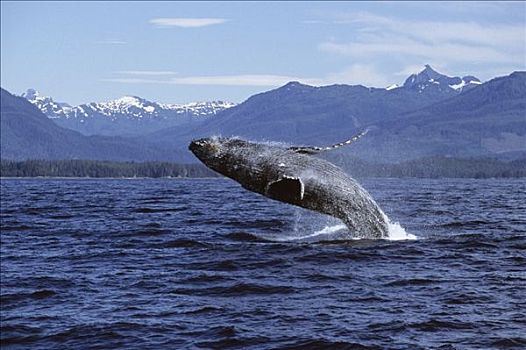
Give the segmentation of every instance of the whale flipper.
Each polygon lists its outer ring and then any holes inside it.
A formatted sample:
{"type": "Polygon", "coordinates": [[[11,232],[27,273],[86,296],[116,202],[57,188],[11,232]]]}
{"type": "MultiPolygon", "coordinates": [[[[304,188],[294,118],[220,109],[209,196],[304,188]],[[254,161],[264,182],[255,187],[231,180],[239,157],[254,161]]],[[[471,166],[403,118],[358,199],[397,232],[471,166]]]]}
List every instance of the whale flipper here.
{"type": "Polygon", "coordinates": [[[281,201],[288,202],[298,202],[302,200],[304,195],[304,185],[300,178],[294,177],[283,176],[282,178],[276,181],[270,182],[267,186],[266,192],[270,197],[281,201]]]}
{"type": "Polygon", "coordinates": [[[351,138],[343,142],[339,143],[329,146],[325,147],[305,146],[290,147],[288,149],[298,153],[305,154],[316,154],[321,152],[328,151],[339,148],[343,146],[352,144],[362,137],[366,135],[369,129],[367,129],[355,135],[351,138]]]}

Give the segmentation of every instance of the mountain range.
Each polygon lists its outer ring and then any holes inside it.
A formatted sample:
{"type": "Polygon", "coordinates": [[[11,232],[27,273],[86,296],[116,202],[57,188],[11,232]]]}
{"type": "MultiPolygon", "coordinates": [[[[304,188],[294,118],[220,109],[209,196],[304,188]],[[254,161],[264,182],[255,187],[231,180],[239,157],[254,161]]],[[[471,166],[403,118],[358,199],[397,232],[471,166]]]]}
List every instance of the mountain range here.
{"type": "Polygon", "coordinates": [[[118,99],[105,102],[95,102],[73,106],[66,103],[55,102],[51,97],[43,96],[34,89],[28,89],[22,96],[41,110],[45,115],[54,120],[56,124],[79,132],[85,135],[126,136],[131,136],[155,131],[174,126],[189,125],[196,125],[225,109],[233,107],[234,103],[222,101],[196,102],[185,104],[165,104],[153,102],[136,96],[124,96],[118,99]]]}
{"type": "Polygon", "coordinates": [[[434,86],[440,89],[448,92],[452,89],[458,92],[463,92],[482,84],[480,80],[473,76],[455,77],[451,77],[437,72],[429,65],[425,65],[425,69],[418,73],[410,75],[403,84],[403,88],[414,89],[422,91],[430,86],[434,86]]]}
{"type": "MultiPolygon", "coordinates": [[[[196,161],[186,148],[192,138],[214,135],[237,136],[254,140],[269,140],[287,143],[323,146],[345,140],[362,130],[369,129],[368,135],[355,145],[333,152],[329,157],[344,158],[353,157],[377,163],[396,162],[434,156],[463,157],[490,157],[512,159],[526,156],[526,72],[517,72],[482,83],[474,76],[452,77],[438,73],[428,65],[422,71],[407,78],[403,85],[386,88],[370,88],[359,85],[335,85],[318,87],[292,82],[276,89],[255,95],[238,105],[224,104],[214,112],[202,118],[192,115],[201,122],[184,122],[152,129],[140,127],[147,120],[157,120],[164,105],[133,97],[127,97],[104,104],[91,104],[74,107],[37,96],[31,90],[23,96],[32,103],[18,97],[17,104],[24,102],[31,107],[32,118],[46,119],[48,130],[53,124],[55,134],[69,134],[68,139],[89,140],[90,151],[76,156],[92,159],[161,159],[188,162],[196,161]],[[113,134],[134,136],[106,138],[99,136],[87,137],[64,127],[76,128],[64,122],[71,119],[79,120],[80,106],[85,113],[92,110],[115,127],[113,134]],[[140,151],[95,151],[110,140],[121,145],[123,150],[140,147],[140,151]],[[121,119],[130,123],[130,129],[119,129],[121,119]]],[[[6,112],[2,102],[2,158],[20,159],[37,157],[44,158],[51,152],[38,152],[50,144],[38,145],[39,136],[27,134],[19,127],[15,143],[11,124],[4,130],[6,112]],[[18,146],[28,139],[33,141],[31,152],[18,146]]],[[[29,106],[18,106],[27,112],[18,115],[18,123],[26,123],[29,106]]],[[[52,158],[72,156],[55,151],[52,158]]],[[[2,91],[2,99],[7,92],[2,91]]]]}
{"type": "Polygon", "coordinates": [[[150,146],[145,142],[121,137],[93,136],[86,136],[76,131],[64,128],[57,125],[36,107],[23,98],[11,94],[4,89],[0,89],[0,142],[1,158],[17,160],[24,159],[88,159],[128,161],[135,160],[175,160],[171,152],[166,152],[150,146]]]}
{"type": "Polygon", "coordinates": [[[221,113],[199,128],[191,130],[178,130],[171,128],[155,133],[155,142],[183,150],[190,138],[211,135],[238,136],[249,139],[282,141],[287,143],[323,146],[342,141],[364,129],[369,129],[368,135],[355,145],[335,152],[374,162],[395,162],[433,156],[514,158],[526,154],[526,72],[518,72],[482,83],[472,77],[452,78],[439,74],[427,65],[423,71],[408,78],[402,87],[384,89],[368,88],[363,86],[337,85],[315,87],[293,82],[277,89],[253,96],[243,103],[221,113]]]}
{"type": "Polygon", "coordinates": [[[391,120],[378,124],[369,138],[365,138],[363,143],[355,145],[353,152],[361,158],[374,160],[379,154],[382,161],[395,162],[401,160],[414,159],[432,156],[443,156],[461,158],[491,157],[505,159],[513,159],[526,156],[526,72],[514,72],[508,76],[496,78],[458,95],[405,114],[391,120]]]}

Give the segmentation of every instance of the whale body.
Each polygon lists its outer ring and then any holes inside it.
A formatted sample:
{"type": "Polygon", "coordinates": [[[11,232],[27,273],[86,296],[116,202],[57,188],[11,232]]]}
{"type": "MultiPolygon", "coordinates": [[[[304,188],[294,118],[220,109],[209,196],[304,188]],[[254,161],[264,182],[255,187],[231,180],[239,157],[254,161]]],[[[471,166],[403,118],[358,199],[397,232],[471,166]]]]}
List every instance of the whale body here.
{"type": "Polygon", "coordinates": [[[388,225],[386,216],[365,189],[336,165],[315,156],[315,154],[351,143],[363,135],[362,133],[343,143],[324,148],[312,147],[286,147],[265,143],[257,143],[234,138],[213,137],[193,140],[188,147],[207,167],[236,181],[244,188],[272,199],[287,203],[335,217],[344,222],[354,237],[365,238],[386,238],[388,234],[388,225]]]}

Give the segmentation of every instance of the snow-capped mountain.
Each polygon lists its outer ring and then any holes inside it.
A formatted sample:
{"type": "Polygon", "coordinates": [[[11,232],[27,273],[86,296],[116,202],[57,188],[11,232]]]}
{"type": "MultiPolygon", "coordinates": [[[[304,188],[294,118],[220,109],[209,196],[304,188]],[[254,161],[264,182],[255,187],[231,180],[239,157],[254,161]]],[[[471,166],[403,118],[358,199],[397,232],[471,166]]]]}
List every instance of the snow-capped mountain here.
{"type": "Polygon", "coordinates": [[[202,102],[197,102],[186,104],[161,104],[134,96],[125,96],[118,99],[106,102],[84,104],[73,108],[67,113],[67,117],[86,118],[92,117],[96,112],[113,120],[120,118],[135,119],[157,119],[155,118],[166,119],[182,116],[199,117],[206,117],[217,114],[220,111],[235,105],[233,103],[220,101],[202,102]]]}
{"type": "MultiPolygon", "coordinates": [[[[211,116],[235,106],[234,103],[220,101],[200,102],[185,104],[162,104],[134,96],[125,96],[118,99],[105,102],[95,102],[74,106],[54,101],[52,98],[43,96],[32,89],[21,95],[38,107],[42,112],[61,126],[78,131],[86,135],[140,135],[173,127],[177,130],[183,128],[192,128],[207,121],[211,116]]],[[[314,87],[296,82],[291,82],[275,90],[279,99],[295,99],[297,94],[305,95],[314,89],[317,93],[311,97],[315,100],[334,93],[335,89],[348,96],[342,103],[347,104],[357,110],[364,98],[374,91],[374,96],[378,95],[375,104],[391,104],[395,105],[401,101],[406,104],[410,101],[416,106],[424,106],[459,94],[482,84],[478,78],[472,76],[452,77],[436,72],[430,65],[426,65],[423,70],[418,73],[410,75],[401,86],[394,84],[384,89],[367,88],[360,86],[339,85],[324,87],[314,87]],[[362,97],[354,100],[358,94],[362,97]]],[[[256,112],[268,113],[278,101],[267,101],[258,107],[256,112]]],[[[249,115],[254,115],[256,110],[251,110],[249,115]]],[[[239,108],[233,108],[230,112],[234,113],[239,108]]]]}
{"type": "Polygon", "coordinates": [[[422,90],[431,87],[439,90],[446,91],[451,89],[456,91],[461,92],[482,84],[480,80],[474,76],[454,77],[450,77],[437,72],[429,65],[425,65],[425,69],[418,73],[410,75],[406,80],[403,85],[404,88],[422,90]]]}
{"type": "MultiPolygon", "coordinates": [[[[238,105],[220,112],[215,118],[188,118],[192,120],[207,120],[198,124],[183,124],[131,139],[124,138],[86,137],[59,127],[55,123],[72,122],[79,130],[83,125],[92,133],[127,132],[136,135],[142,131],[165,125],[162,118],[118,118],[114,121],[101,113],[89,120],[83,113],[90,114],[91,108],[86,105],[79,112],[82,118],[57,118],[50,120],[20,97],[16,98],[3,90],[0,117],[1,124],[2,157],[14,159],[78,159],[161,160],[196,161],[186,148],[191,139],[213,135],[234,135],[253,140],[274,140],[296,145],[311,145],[324,146],[343,140],[366,128],[371,131],[365,138],[353,146],[334,153],[335,157],[356,157],[372,162],[396,162],[427,157],[443,156],[456,157],[496,157],[506,159],[517,159],[526,155],[526,125],[524,121],[526,101],[526,72],[517,72],[485,82],[466,91],[457,87],[455,83],[436,75],[431,76],[430,68],[412,77],[405,86],[385,88],[368,88],[364,86],[339,84],[317,87],[291,82],[279,88],[257,94],[238,105]]],[[[152,110],[147,102],[134,98],[127,98],[105,105],[107,110],[129,108],[128,115],[133,108],[152,110]]],[[[26,96],[54,110],[72,108],[30,92],[26,96]]],[[[472,83],[473,79],[463,78],[464,83],[472,83]]],[[[180,120],[176,116],[168,120],[180,120]]]]}
{"type": "Polygon", "coordinates": [[[229,109],[190,132],[181,132],[175,128],[166,129],[155,134],[155,143],[170,145],[171,149],[185,151],[191,138],[198,138],[213,135],[233,135],[252,140],[275,140],[293,145],[330,145],[366,129],[370,130],[367,136],[352,146],[330,154],[339,159],[358,157],[370,162],[396,162],[434,156],[465,157],[500,157],[514,159],[526,156],[526,125],[525,121],[526,91],[526,72],[515,72],[508,76],[496,78],[462,92],[448,85],[457,85],[456,80],[449,80],[437,75],[427,76],[431,69],[426,69],[424,73],[416,75],[411,86],[411,78],[406,86],[386,88],[370,88],[360,85],[337,84],[320,87],[291,82],[281,87],[255,95],[233,108],[229,109]],[[433,82],[444,79],[439,85],[433,82]]]}
{"type": "Polygon", "coordinates": [[[168,127],[199,122],[218,113],[223,110],[235,106],[235,103],[220,101],[196,102],[185,104],[163,104],[154,102],[135,96],[125,96],[118,99],[99,103],[94,102],[72,107],[65,103],[58,103],[50,97],[43,96],[34,89],[29,89],[21,95],[37,107],[47,116],[61,126],[76,130],[86,135],[138,135],[162,129],[168,127]]]}
{"type": "Polygon", "coordinates": [[[66,117],[71,109],[71,106],[65,103],[58,103],[54,101],[51,97],[43,96],[37,91],[33,89],[29,89],[21,95],[23,97],[35,105],[46,115],[50,118],[55,118],[66,117]]]}

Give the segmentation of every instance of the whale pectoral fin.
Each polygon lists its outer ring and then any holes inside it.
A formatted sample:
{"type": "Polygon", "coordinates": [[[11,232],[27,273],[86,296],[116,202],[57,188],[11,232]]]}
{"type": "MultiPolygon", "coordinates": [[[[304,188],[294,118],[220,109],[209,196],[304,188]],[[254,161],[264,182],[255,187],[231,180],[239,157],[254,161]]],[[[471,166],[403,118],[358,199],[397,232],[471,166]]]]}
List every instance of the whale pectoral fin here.
{"type": "Polygon", "coordinates": [[[266,194],[271,198],[285,202],[298,202],[302,200],[304,195],[304,185],[300,178],[293,177],[289,177],[285,176],[280,179],[272,182],[267,185],[266,194]]]}
{"type": "Polygon", "coordinates": [[[362,137],[367,134],[368,130],[367,129],[345,141],[340,143],[325,147],[315,147],[303,146],[293,147],[287,148],[297,153],[306,154],[316,154],[321,152],[328,151],[339,148],[343,146],[352,144],[362,137]]]}

